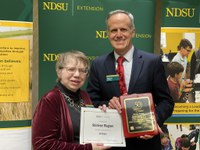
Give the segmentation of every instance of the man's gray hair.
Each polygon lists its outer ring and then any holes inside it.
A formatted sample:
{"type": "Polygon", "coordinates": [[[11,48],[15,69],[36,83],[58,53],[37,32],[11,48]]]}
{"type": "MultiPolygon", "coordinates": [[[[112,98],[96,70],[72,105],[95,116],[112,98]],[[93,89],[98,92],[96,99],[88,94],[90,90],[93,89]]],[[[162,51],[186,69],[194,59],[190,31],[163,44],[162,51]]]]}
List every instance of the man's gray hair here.
{"type": "Polygon", "coordinates": [[[106,23],[108,29],[108,21],[110,17],[116,14],[121,13],[126,14],[129,18],[131,23],[130,26],[131,29],[135,29],[134,19],[133,15],[129,12],[124,10],[116,10],[109,12],[108,16],[107,14],[106,23]]]}

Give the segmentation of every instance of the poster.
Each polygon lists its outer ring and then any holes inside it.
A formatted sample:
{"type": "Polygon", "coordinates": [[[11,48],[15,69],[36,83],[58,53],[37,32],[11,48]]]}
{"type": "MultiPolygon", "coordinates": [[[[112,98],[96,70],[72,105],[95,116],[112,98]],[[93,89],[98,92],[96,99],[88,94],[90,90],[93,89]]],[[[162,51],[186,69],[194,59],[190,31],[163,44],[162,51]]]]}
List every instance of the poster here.
{"type": "Polygon", "coordinates": [[[32,78],[31,73],[32,65],[31,61],[33,48],[32,47],[33,40],[32,33],[32,22],[22,22],[16,21],[0,20],[0,77],[0,113],[1,111],[0,120],[0,146],[5,148],[9,150],[14,149],[26,150],[31,149],[31,125],[32,111],[31,107],[32,103],[32,88],[31,86],[32,82],[32,78]]]}
{"type": "Polygon", "coordinates": [[[0,82],[0,102],[18,102],[29,101],[29,69],[30,71],[29,64],[29,53],[30,49],[29,46],[29,42],[28,40],[24,40],[14,39],[15,40],[7,39],[0,39],[0,73],[1,77],[0,82]]]}
{"type": "Polygon", "coordinates": [[[19,0],[15,1],[11,0],[7,0],[5,1],[1,1],[0,8],[0,74],[0,115],[0,145],[1,149],[10,150],[16,149],[25,150],[30,150],[32,146],[31,145],[31,129],[32,107],[32,71],[32,64],[33,38],[33,30],[32,13],[33,9],[32,0],[19,0]]]}
{"type": "Polygon", "coordinates": [[[199,78],[193,78],[192,75],[195,72],[192,68],[192,58],[195,53],[200,47],[200,24],[199,20],[200,16],[200,1],[191,1],[185,0],[181,1],[177,0],[170,0],[166,1],[162,1],[162,21],[160,47],[161,51],[161,55],[165,69],[166,73],[166,77],[168,81],[169,89],[175,103],[174,111],[171,117],[165,122],[165,126],[162,127],[164,132],[168,134],[173,149],[177,149],[177,143],[180,147],[180,139],[185,140],[189,140],[189,145],[190,149],[199,150],[199,143],[200,109],[199,90],[198,85],[200,82],[199,78]],[[178,55],[182,57],[181,61],[178,62],[174,57],[178,55]],[[191,48],[187,43],[187,47],[182,44],[183,40],[185,44],[187,40],[191,44],[191,48]],[[173,96],[176,92],[177,97],[173,96]],[[190,135],[194,135],[193,137],[190,135]],[[174,85],[174,87],[171,86],[174,85]]]}

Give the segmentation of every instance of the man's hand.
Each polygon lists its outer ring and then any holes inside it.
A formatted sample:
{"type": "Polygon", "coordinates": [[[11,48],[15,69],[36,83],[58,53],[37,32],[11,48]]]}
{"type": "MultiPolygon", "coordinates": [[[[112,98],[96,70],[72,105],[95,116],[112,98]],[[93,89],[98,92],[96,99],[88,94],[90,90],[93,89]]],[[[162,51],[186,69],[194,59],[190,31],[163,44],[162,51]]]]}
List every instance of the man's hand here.
{"type": "MultiPolygon", "coordinates": [[[[151,139],[155,136],[149,135],[146,135],[138,137],[145,140],[151,139]]],[[[161,133],[163,132],[161,128],[157,125],[158,127],[158,132],[161,133]]]]}
{"type": "Polygon", "coordinates": [[[119,98],[115,97],[114,97],[109,101],[108,106],[108,108],[113,109],[117,109],[118,112],[121,113],[121,107],[122,109],[120,102],[119,103],[119,98]]]}

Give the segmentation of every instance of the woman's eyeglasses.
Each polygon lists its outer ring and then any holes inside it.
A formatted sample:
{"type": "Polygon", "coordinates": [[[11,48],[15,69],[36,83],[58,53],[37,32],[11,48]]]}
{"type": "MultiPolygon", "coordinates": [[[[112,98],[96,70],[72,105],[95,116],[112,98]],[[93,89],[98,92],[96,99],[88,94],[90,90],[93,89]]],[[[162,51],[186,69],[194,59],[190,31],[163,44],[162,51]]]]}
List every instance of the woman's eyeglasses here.
{"type": "Polygon", "coordinates": [[[84,68],[68,67],[63,67],[61,68],[65,68],[68,73],[73,74],[78,70],[78,72],[82,75],[87,75],[88,73],[88,69],[84,68]]]}

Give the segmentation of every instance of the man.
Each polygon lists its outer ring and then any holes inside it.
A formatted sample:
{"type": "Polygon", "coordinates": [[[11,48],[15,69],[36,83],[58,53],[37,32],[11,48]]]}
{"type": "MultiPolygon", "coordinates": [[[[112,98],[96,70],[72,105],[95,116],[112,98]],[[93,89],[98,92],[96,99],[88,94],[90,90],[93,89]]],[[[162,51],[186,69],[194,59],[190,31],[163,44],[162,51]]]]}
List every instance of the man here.
{"type": "Polygon", "coordinates": [[[200,131],[198,126],[197,125],[196,129],[195,129],[188,134],[188,138],[190,139],[190,150],[196,150],[196,144],[198,141],[199,133],[200,131]]]}
{"type": "Polygon", "coordinates": [[[169,62],[167,66],[167,70],[169,74],[169,76],[167,78],[168,85],[170,90],[170,93],[175,103],[178,102],[178,103],[182,103],[186,102],[185,94],[183,93],[189,92],[193,89],[192,87],[192,83],[191,81],[187,82],[182,82],[182,74],[184,70],[184,68],[180,63],[176,62],[169,62]]]}
{"type": "Polygon", "coordinates": [[[195,80],[195,76],[196,74],[200,74],[200,48],[195,51],[194,52],[191,57],[191,65],[190,74],[190,78],[191,80],[195,80]]]}
{"type": "MultiPolygon", "coordinates": [[[[126,60],[123,62],[124,68],[125,81],[127,92],[127,94],[151,92],[153,96],[154,102],[156,106],[156,116],[158,125],[161,127],[164,121],[172,114],[174,103],[169,93],[169,91],[162,62],[159,56],[143,52],[133,46],[131,40],[135,35],[135,28],[132,14],[128,12],[121,10],[117,10],[109,13],[106,21],[108,33],[108,38],[114,50],[114,51],[108,54],[101,56],[94,60],[91,67],[87,90],[93,102],[96,107],[103,104],[107,104],[111,108],[116,109],[121,113],[121,106],[118,98],[121,94],[119,84],[117,80],[119,79],[116,73],[117,60],[119,56],[124,56],[126,60]]],[[[126,148],[113,148],[111,149],[127,150],[131,150],[135,149],[142,150],[150,149],[155,150],[161,150],[160,137],[159,135],[154,136],[146,135],[138,138],[126,138],[126,148]]]]}
{"type": "Polygon", "coordinates": [[[199,85],[200,81],[199,79],[200,77],[200,47],[195,51],[194,52],[191,57],[191,61],[190,65],[191,63],[190,68],[191,66],[190,71],[190,79],[193,81],[194,85],[193,84],[194,89],[192,93],[192,95],[194,102],[200,102],[200,98],[199,98],[197,93],[194,91],[200,91],[200,83],[199,85]]]}
{"type": "Polygon", "coordinates": [[[181,39],[181,40],[177,48],[178,50],[177,54],[173,57],[172,62],[177,62],[181,64],[182,66],[183,64],[184,70],[182,76],[182,81],[186,80],[186,76],[187,62],[187,58],[192,49],[192,45],[190,41],[187,39],[181,39]]]}

